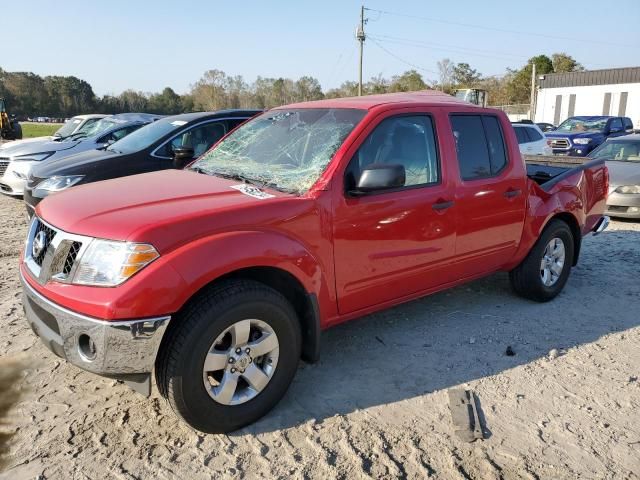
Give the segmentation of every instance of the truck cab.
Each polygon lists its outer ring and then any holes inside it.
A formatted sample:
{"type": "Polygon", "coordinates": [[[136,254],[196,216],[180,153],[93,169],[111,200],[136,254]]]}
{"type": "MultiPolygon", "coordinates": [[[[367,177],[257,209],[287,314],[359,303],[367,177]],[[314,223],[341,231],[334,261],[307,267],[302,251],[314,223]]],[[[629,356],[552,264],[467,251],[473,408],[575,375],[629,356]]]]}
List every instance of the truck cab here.
{"type": "Polygon", "coordinates": [[[582,236],[606,229],[605,202],[609,182],[604,159],[577,165],[524,164],[512,126],[503,112],[476,106],[442,93],[428,91],[297,103],[270,110],[241,125],[184,170],[166,170],[79,186],[44,199],[36,208],[20,265],[26,320],[53,353],[88,371],[122,380],[148,396],[153,371],[161,394],[180,418],[202,432],[229,432],[255,421],[276,405],[291,383],[300,359],[312,362],[319,358],[321,331],[334,325],[497,272],[506,271],[517,294],[534,301],[549,301],[559,294],[578,260],[582,236]]]}
{"type": "Polygon", "coordinates": [[[603,116],[577,116],[569,118],[563,122],[553,131],[546,133],[549,145],[552,149],[554,154],[561,155],[584,157],[608,138],[629,134],[633,132],[633,122],[627,117],[603,116]]]}

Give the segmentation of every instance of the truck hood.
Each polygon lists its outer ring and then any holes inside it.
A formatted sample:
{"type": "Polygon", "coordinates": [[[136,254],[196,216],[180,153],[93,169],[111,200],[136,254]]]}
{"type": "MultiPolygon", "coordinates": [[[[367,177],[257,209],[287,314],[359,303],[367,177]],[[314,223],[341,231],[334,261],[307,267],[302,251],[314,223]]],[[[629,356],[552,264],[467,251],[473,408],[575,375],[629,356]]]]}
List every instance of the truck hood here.
{"type": "Polygon", "coordinates": [[[610,179],[610,187],[615,187],[627,185],[640,185],[640,162],[624,161],[605,161],[608,168],[610,179]]]}
{"type": "Polygon", "coordinates": [[[49,139],[45,141],[39,141],[27,142],[13,145],[12,143],[8,145],[0,151],[1,155],[12,158],[18,156],[48,152],[54,152],[67,150],[73,148],[81,142],[79,141],[54,141],[49,139]]]}
{"type": "Polygon", "coordinates": [[[37,207],[36,214],[51,225],[70,233],[108,239],[147,242],[152,243],[160,253],[169,251],[184,243],[221,231],[242,228],[255,230],[257,225],[265,226],[275,218],[283,218],[274,207],[275,204],[298,200],[297,196],[268,189],[253,192],[258,198],[233,187],[253,188],[240,182],[183,170],[163,170],[156,172],[136,175],[79,186],[45,198],[37,207]]]}

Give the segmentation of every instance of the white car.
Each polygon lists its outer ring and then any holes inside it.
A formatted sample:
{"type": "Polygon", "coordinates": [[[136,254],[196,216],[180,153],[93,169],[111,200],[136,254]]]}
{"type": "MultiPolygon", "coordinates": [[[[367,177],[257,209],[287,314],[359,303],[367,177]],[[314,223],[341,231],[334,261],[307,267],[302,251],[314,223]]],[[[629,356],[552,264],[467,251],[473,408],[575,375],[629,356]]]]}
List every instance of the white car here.
{"type": "Polygon", "coordinates": [[[0,152],[5,149],[19,146],[30,145],[38,143],[45,143],[54,140],[62,140],[76,133],[86,131],[95,124],[99,120],[108,116],[104,114],[90,114],[86,115],[80,115],[73,117],[68,120],[51,136],[45,136],[7,142],[0,145],[0,152]]]}
{"type": "Polygon", "coordinates": [[[541,129],[535,123],[512,123],[513,127],[515,131],[521,153],[529,155],[552,155],[553,153],[552,148],[547,144],[547,140],[541,129]]]}

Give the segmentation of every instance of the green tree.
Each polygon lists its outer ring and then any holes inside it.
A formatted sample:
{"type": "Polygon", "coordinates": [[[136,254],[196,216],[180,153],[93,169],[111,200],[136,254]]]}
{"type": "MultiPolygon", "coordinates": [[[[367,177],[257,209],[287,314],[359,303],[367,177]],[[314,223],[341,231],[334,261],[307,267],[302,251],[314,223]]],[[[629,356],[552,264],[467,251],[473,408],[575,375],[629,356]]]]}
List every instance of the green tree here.
{"type": "Polygon", "coordinates": [[[532,65],[536,64],[536,75],[542,75],[553,72],[553,67],[551,59],[545,55],[539,55],[529,59],[526,65],[518,70],[509,70],[507,88],[508,103],[515,104],[529,103],[530,99],[530,94],[532,70],[532,65]]]}
{"type": "Polygon", "coordinates": [[[174,90],[169,87],[165,87],[161,93],[153,94],[149,96],[148,105],[149,112],[160,114],[177,114],[182,112],[182,103],[181,98],[174,90]]]}
{"type": "Polygon", "coordinates": [[[568,54],[563,52],[559,53],[554,53],[551,58],[553,67],[553,73],[563,73],[567,72],[580,71],[584,70],[584,67],[568,54]]]}
{"type": "Polygon", "coordinates": [[[478,71],[470,67],[469,63],[457,63],[452,70],[452,81],[456,86],[468,88],[472,88],[480,81],[481,75],[478,71]]]}
{"type": "Polygon", "coordinates": [[[392,78],[389,90],[391,92],[407,92],[423,90],[427,88],[427,85],[424,81],[422,75],[415,70],[412,69],[407,71],[400,75],[392,78]]]}

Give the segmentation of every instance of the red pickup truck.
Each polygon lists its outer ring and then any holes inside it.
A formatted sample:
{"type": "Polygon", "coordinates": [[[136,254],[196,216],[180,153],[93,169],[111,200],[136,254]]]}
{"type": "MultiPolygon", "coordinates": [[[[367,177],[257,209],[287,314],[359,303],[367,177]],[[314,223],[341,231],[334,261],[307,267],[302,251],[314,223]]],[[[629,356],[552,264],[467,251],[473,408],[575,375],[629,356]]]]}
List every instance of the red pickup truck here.
{"type": "Polygon", "coordinates": [[[154,370],[158,389],[178,415],[196,429],[206,432],[230,432],[265,415],[286,392],[301,358],[309,362],[318,359],[321,329],[499,271],[508,271],[516,293],[536,301],[549,301],[561,291],[578,259],[582,236],[604,230],[609,220],[603,216],[609,177],[603,160],[568,167],[547,162],[525,165],[508,118],[500,111],[478,107],[437,92],[422,92],[309,102],[272,109],[236,129],[185,170],[163,171],[80,186],[48,198],[39,205],[29,230],[21,266],[26,317],[35,332],[52,351],[85,370],[122,380],[148,396],[154,370]]]}

